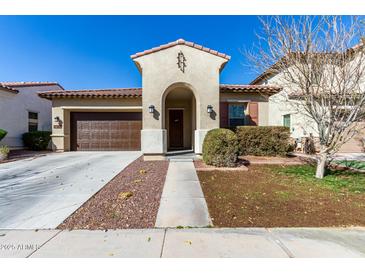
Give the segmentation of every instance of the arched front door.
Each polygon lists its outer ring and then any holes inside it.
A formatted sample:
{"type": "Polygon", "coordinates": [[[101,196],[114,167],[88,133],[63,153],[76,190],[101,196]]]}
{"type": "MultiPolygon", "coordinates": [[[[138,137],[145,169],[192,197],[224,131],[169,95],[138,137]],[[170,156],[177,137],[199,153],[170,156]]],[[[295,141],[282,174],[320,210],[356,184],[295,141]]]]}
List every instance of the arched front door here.
{"type": "Polygon", "coordinates": [[[178,150],[184,150],[193,149],[194,143],[194,131],[196,128],[196,101],[193,93],[188,87],[177,87],[168,91],[168,93],[165,97],[164,112],[164,125],[167,132],[167,151],[178,150]]]}

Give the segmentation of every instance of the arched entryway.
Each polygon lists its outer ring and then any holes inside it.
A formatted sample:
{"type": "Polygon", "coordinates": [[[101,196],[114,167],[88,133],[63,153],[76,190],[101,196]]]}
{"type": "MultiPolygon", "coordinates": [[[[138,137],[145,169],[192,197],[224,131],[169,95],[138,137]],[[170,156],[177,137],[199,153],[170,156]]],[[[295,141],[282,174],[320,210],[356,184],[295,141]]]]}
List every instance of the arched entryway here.
{"type": "Polygon", "coordinates": [[[194,150],[194,132],[196,128],[196,100],[194,94],[190,88],[183,85],[178,85],[171,88],[166,91],[163,97],[163,127],[167,132],[167,151],[194,150]]]}

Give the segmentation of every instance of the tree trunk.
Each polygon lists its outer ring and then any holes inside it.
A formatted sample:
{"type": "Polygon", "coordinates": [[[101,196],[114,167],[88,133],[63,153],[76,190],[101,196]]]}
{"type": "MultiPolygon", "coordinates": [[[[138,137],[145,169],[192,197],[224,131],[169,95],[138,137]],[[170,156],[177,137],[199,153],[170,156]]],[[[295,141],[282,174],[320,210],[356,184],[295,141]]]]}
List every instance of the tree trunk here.
{"type": "Polygon", "coordinates": [[[317,158],[316,178],[321,179],[326,175],[327,167],[328,162],[327,161],[328,156],[327,153],[321,153],[319,156],[318,160],[317,158]]]}

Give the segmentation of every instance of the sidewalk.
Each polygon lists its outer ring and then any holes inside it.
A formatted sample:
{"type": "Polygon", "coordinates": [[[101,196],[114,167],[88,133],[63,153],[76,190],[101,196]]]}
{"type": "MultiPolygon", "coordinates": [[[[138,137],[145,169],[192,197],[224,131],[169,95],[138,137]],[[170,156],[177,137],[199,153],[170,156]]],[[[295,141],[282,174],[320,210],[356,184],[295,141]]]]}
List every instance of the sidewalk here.
{"type": "Polygon", "coordinates": [[[271,229],[259,228],[201,228],[197,229],[139,229],[99,231],[78,230],[72,231],[48,230],[0,230],[0,257],[150,257],[154,258],[165,257],[172,257],[176,258],[185,257],[195,258],[208,257],[280,257],[284,258],[297,257],[365,257],[365,228],[342,229],[326,228],[275,228],[271,229]]]}
{"type": "Polygon", "coordinates": [[[155,227],[176,227],[180,226],[185,227],[206,227],[212,225],[207,206],[192,159],[172,159],[170,161],[164,186],[159,209],[156,220],[155,227]]]}

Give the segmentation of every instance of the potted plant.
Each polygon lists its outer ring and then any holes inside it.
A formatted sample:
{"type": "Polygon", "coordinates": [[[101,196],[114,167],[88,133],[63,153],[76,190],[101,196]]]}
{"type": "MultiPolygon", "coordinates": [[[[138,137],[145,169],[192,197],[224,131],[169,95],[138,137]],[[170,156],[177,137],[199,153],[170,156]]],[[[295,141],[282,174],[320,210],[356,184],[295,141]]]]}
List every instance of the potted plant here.
{"type": "MultiPolygon", "coordinates": [[[[3,145],[4,146],[0,146],[0,161],[5,160],[8,156],[10,150],[9,149],[7,146],[3,145]]],[[[0,129],[0,142],[6,135],[7,133],[8,132],[2,129],[0,129]]]]}

